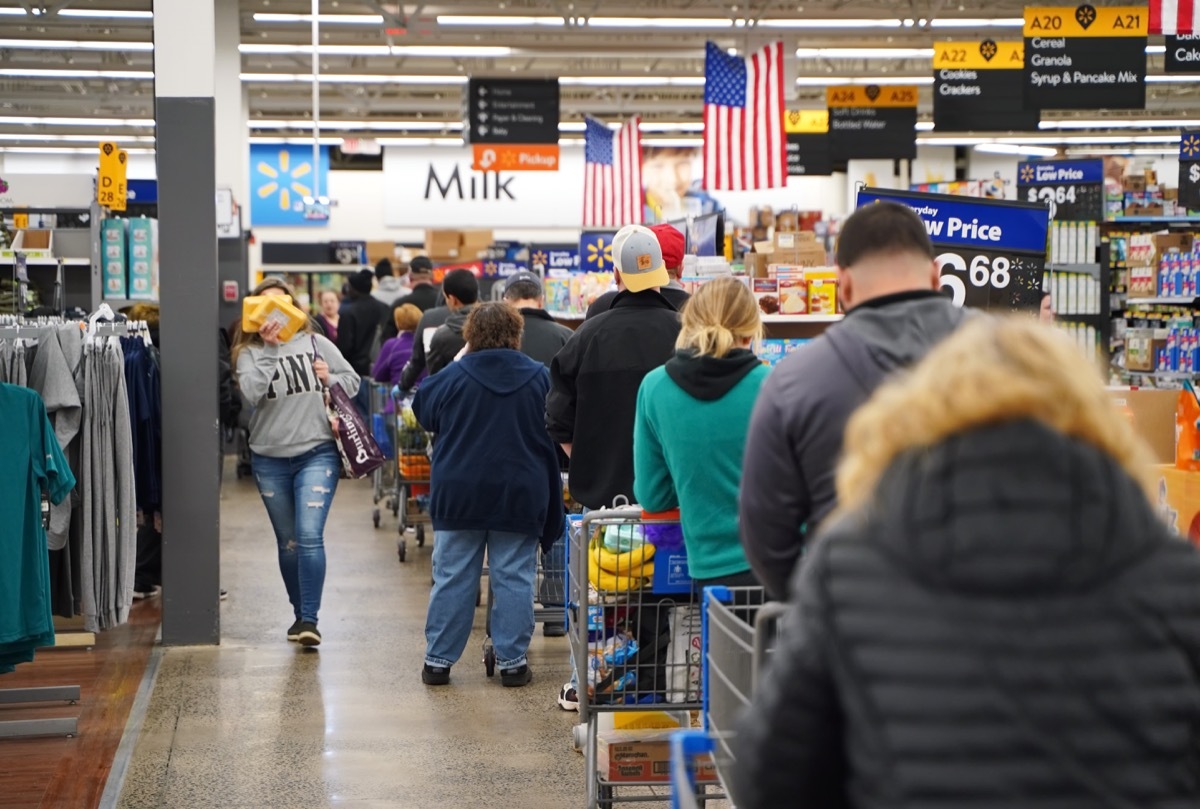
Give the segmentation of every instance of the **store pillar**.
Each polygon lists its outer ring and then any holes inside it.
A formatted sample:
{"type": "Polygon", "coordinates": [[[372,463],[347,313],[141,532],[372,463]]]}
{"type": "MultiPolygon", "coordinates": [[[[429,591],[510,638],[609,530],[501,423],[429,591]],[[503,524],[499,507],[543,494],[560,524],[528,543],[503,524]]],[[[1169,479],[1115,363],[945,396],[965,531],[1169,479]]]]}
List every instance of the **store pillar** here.
{"type": "Polygon", "coordinates": [[[159,210],[163,439],[163,642],[167,645],[219,644],[219,468],[217,268],[215,137],[215,0],[154,0],[155,88],[159,210]]]}

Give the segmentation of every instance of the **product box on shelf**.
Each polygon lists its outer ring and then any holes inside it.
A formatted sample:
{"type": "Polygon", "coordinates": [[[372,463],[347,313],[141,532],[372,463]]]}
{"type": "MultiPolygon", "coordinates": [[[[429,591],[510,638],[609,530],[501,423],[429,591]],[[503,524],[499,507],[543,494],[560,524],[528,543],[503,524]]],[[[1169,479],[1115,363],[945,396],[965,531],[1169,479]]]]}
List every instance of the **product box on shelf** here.
{"type": "Polygon", "coordinates": [[[130,297],[128,287],[127,224],[125,219],[106,219],[101,222],[101,257],[103,297],[107,299],[126,299],[130,297]]]}
{"type": "Polygon", "coordinates": [[[1157,370],[1157,361],[1161,350],[1167,347],[1168,331],[1164,329],[1142,328],[1131,328],[1126,330],[1126,360],[1127,368],[1131,371],[1151,372],[1157,370]]]}
{"type": "Polygon", "coordinates": [[[1200,544],[1200,473],[1181,470],[1169,465],[1156,467],[1158,480],[1156,508],[1159,514],[1173,531],[1196,544],[1200,544]]]}
{"type": "Polygon", "coordinates": [[[764,278],[756,277],[751,279],[752,283],[751,289],[758,303],[760,311],[766,315],[780,314],[779,281],[775,278],[764,278]]]}
{"type": "Polygon", "coordinates": [[[462,232],[458,230],[438,229],[426,229],[425,234],[425,251],[431,259],[440,260],[456,260],[461,256],[462,232]]]}
{"type": "Polygon", "coordinates": [[[788,265],[775,265],[775,275],[778,285],[779,313],[785,315],[805,315],[808,311],[808,282],[804,268],[788,265]]]}
{"type": "Polygon", "coordinates": [[[158,239],[158,220],[142,217],[128,221],[129,300],[157,300],[159,286],[157,245],[158,239]]]}
{"type": "MultiPolygon", "coordinates": [[[[670,778],[670,738],[678,730],[613,730],[598,732],[598,770],[607,782],[668,782],[670,778]]],[[[716,772],[710,760],[696,761],[694,773],[697,782],[713,782],[717,780],[716,772]]]]}
{"type": "Polygon", "coordinates": [[[1175,421],[1178,398],[1178,390],[1167,390],[1128,388],[1114,388],[1109,391],[1111,401],[1129,420],[1137,432],[1148,443],[1157,464],[1173,464],[1175,459],[1175,421]]]}
{"type": "Polygon", "coordinates": [[[836,314],[838,305],[837,296],[837,273],[833,270],[821,270],[819,271],[810,271],[807,276],[809,301],[808,302],[808,313],[814,315],[831,315],[836,314]]]}

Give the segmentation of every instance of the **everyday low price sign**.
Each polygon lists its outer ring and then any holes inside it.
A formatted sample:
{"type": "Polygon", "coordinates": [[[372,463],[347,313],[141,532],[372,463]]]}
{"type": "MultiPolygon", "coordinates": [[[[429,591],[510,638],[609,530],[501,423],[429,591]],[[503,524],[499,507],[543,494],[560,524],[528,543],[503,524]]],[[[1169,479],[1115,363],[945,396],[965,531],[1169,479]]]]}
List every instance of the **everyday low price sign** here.
{"type": "Polygon", "coordinates": [[[1040,305],[1049,223],[1048,211],[1043,205],[867,188],[858,193],[858,207],[885,200],[907,205],[920,216],[937,252],[936,260],[941,272],[942,288],[951,295],[956,305],[998,311],[1036,311],[1040,305]]]}
{"type": "Polygon", "coordinates": [[[1104,167],[1101,159],[1059,161],[1026,161],[1018,165],[1018,199],[1032,203],[1040,203],[1048,206],[1051,220],[1060,221],[1102,221],[1104,217],[1104,167]]]}
{"type": "Polygon", "coordinates": [[[1190,211],[1200,210],[1200,131],[1184,131],[1181,136],[1179,160],[1179,206],[1190,211]]]}

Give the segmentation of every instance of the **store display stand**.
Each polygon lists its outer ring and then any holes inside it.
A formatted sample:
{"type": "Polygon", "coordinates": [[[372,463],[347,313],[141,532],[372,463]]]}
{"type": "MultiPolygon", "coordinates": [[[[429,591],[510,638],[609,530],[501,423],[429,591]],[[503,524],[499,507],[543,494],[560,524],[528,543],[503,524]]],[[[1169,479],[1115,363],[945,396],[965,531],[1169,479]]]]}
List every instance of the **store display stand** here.
{"type": "MultiPolygon", "coordinates": [[[[60,717],[58,718],[14,720],[0,720],[0,739],[42,736],[60,736],[73,737],[78,734],[78,717],[60,717]]],[[[0,706],[64,702],[74,706],[81,700],[81,687],[77,685],[64,686],[0,689],[0,706]]]]}

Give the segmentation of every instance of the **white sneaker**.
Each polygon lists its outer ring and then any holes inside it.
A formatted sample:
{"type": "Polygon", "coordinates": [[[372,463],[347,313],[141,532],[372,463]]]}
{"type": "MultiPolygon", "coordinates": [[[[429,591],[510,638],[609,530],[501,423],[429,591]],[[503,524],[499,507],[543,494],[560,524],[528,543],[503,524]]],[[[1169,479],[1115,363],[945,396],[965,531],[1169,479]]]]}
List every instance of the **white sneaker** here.
{"type": "Polygon", "coordinates": [[[162,587],[157,585],[146,591],[134,591],[132,597],[134,601],[152,598],[162,593],[162,587]]]}
{"type": "Polygon", "coordinates": [[[559,706],[562,710],[578,712],[579,709],[577,691],[575,686],[568,682],[562,686],[557,701],[559,706]]]}

